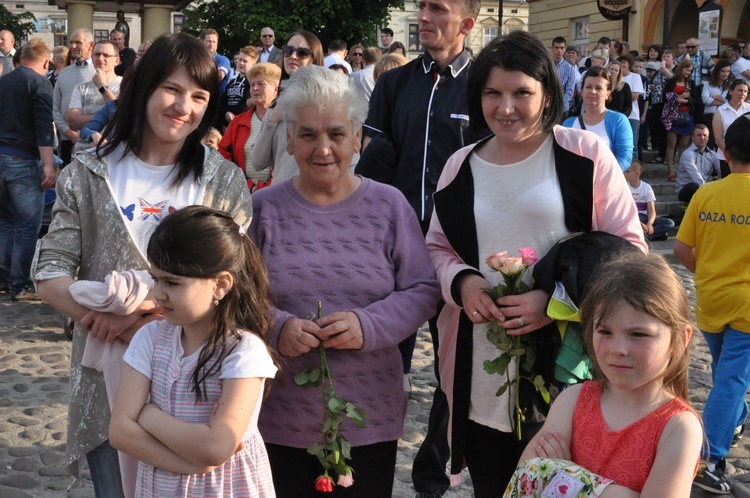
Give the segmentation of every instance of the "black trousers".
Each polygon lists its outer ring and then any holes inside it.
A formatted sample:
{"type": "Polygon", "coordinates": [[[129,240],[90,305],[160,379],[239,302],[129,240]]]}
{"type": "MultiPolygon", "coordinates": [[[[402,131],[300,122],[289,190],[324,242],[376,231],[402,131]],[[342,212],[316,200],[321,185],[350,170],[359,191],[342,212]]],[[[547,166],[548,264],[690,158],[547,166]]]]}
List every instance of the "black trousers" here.
{"type": "Polygon", "coordinates": [[[465,457],[474,488],[475,498],[501,498],[516,468],[519,459],[525,448],[527,441],[518,441],[513,433],[502,432],[469,420],[468,425],[465,457]]]}
{"type": "Polygon", "coordinates": [[[446,395],[440,388],[439,361],[438,355],[439,343],[437,328],[437,318],[445,303],[441,301],[438,307],[438,312],[429,322],[430,331],[433,342],[435,375],[439,384],[433,395],[433,401],[430,411],[426,436],[422,443],[414,460],[412,468],[412,479],[414,487],[417,492],[424,492],[444,494],[450,486],[450,481],[446,471],[446,465],[451,456],[447,438],[449,418],[449,408],[446,395]]]}
{"type": "MultiPolygon", "coordinates": [[[[397,441],[389,441],[374,444],[352,447],[349,464],[354,470],[354,484],[350,487],[334,486],[333,493],[326,493],[315,490],[314,484],[319,475],[323,475],[323,469],[316,456],[308,454],[306,449],[295,448],[267,443],[266,446],[272,471],[275,490],[278,498],[316,498],[320,497],[351,498],[388,498],[392,497],[397,451],[397,441]]],[[[335,473],[328,473],[335,483],[337,479],[335,473]]]]}

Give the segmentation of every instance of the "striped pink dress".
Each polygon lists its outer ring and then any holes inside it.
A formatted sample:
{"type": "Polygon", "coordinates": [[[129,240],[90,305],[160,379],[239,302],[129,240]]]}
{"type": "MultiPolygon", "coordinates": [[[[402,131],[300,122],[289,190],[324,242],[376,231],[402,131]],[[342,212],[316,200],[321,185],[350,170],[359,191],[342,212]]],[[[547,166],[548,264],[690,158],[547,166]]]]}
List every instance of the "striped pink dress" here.
{"type": "MultiPolygon", "coordinates": [[[[180,341],[181,328],[163,321],[150,324],[139,331],[125,356],[125,361],[139,371],[148,349],[152,347],[152,355],[150,359],[151,373],[140,372],[151,378],[151,402],[167,413],[186,422],[203,424],[208,422],[222,391],[221,378],[269,378],[275,375],[276,369],[262,341],[253,334],[245,332],[241,342],[222,364],[222,372],[207,379],[205,385],[208,400],[196,402],[194,393],[191,389],[191,377],[201,350],[183,359],[180,341]],[[133,347],[137,341],[153,341],[152,345],[139,344],[140,347],[133,347]]],[[[236,453],[220,467],[209,473],[192,475],[177,474],[139,462],[135,496],[140,498],[189,497],[221,497],[225,498],[248,497],[275,497],[271,471],[263,441],[256,425],[262,401],[262,389],[253,415],[243,437],[244,449],[236,453]]]]}

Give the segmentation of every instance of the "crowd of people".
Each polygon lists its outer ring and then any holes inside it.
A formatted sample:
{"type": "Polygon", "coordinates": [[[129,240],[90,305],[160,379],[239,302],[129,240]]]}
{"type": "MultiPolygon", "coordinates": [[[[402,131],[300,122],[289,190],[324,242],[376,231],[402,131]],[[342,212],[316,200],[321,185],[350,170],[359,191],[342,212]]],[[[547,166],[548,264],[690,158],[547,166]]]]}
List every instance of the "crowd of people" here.
{"type": "MultiPolygon", "coordinates": [[[[270,26],[230,60],[220,53],[218,32],[164,35],[133,50],[120,29],[96,44],[86,28],[71,32],[68,49],[29,39],[19,50],[18,66],[0,76],[0,289],[18,300],[40,297],[74,322],[66,463],[76,478],[87,462],[97,496],[354,497],[391,497],[407,399],[404,389],[419,326],[429,323],[438,380],[424,440],[411,467],[416,497],[441,497],[467,467],[476,497],[557,496],[550,491],[564,485],[580,496],[687,496],[693,483],[713,493],[728,494],[732,486],[724,474],[731,441],[744,431],[750,360],[743,347],[750,330],[747,226],[750,168],[749,50],[739,44],[715,62],[692,37],[673,51],[654,44],[641,56],[619,40],[601,39],[587,58],[556,36],[549,51],[534,34],[516,30],[490,41],[475,57],[465,46],[482,4],[477,0],[433,0],[419,3],[419,40],[424,52],[411,61],[389,27],[380,30],[380,48],[331,40],[326,51],[317,35],[304,29],[291,32],[279,49],[270,26]],[[656,151],[687,210],[673,252],[696,276],[698,329],[691,325],[689,300],[679,278],[663,258],[649,253],[649,242],[666,238],[675,221],[657,217],[653,188],[641,178],[643,152],[656,151]],[[701,418],[689,404],[687,376],[691,337],[699,328],[710,347],[714,385],[701,418]],[[48,231],[37,245],[45,190],[56,185],[56,198],[48,231]]],[[[10,37],[0,30],[0,49],[10,37]]]]}

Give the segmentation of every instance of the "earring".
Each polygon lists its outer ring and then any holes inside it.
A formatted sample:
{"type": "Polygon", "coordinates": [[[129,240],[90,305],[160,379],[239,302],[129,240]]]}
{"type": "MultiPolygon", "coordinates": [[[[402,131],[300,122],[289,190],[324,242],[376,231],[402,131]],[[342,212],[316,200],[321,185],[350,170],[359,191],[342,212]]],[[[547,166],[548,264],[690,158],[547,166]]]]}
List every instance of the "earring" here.
{"type": "Polygon", "coordinates": [[[217,306],[219,305],[219,300],[217,299],[214,300],[214,305],[217,306]]]}

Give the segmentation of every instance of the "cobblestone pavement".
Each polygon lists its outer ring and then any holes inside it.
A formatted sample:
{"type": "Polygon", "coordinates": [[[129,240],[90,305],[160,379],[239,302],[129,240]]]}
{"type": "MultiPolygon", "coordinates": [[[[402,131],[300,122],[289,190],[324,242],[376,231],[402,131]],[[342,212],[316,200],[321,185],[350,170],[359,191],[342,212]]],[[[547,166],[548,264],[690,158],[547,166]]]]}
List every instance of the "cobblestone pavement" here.
{"type": "MultiPolygon", "coordinates": [[[[68,371],[70,343],[63,335],[61,316],[47,305],[39,302],[11,302],[9,294],[0,294],[0,498],[43,498],[64,496],[72,480],[65,470],[66,406],[68,399],[68,371]]],[[[419,335],[410,378],[412,386],[403,436],[400,440],[393,497],[402,498],[415,496],[411,481],[411,463],[424,437],[432,396],[436,383],[432,370],[433,351],[428,332],[422,330],[419,335]]],[[[693,339],[693,349],[690,368],[690,402],[701,411],[711,385],[709,351],[698,333],[693,339]]],[[[750,436],[738,448],[733,448],[728,460],[728,471],[734,484],[733,496],[750,498],[750,436]]],[[[445,494],[446,498],[468,498],[472,496],[471,480],[465,470],[465,482],[459,487],[451,489],[445,494]]],[[[71,498],[90,498],[94,496],[90,481],[85,478],[83,484],[67,493],[71,498]]],[[[691,274],[680,267],[674,267],[683,279],[688,292],[694,299],[694,286],[691,274]]],[[[711,495],[695,488],[691,498],[702,498],[711,495]]]]}

